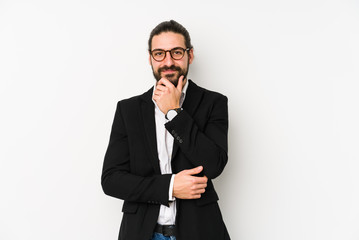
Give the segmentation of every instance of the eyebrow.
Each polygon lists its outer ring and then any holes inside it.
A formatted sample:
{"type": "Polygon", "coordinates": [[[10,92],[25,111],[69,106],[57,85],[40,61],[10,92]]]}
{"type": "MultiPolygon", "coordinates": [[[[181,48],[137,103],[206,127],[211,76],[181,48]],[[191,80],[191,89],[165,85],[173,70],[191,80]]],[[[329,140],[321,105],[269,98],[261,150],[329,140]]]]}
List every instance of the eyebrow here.
{"type": "Polygon", "coordinates": [[[177,46],[179,47],[175,47],[171,49],[168,50],[157,48],[150,51],[160,50],[167,51],[172,50],[177,48],[181,48],[186,49],[185,47],[181,47],[177,46]]]}

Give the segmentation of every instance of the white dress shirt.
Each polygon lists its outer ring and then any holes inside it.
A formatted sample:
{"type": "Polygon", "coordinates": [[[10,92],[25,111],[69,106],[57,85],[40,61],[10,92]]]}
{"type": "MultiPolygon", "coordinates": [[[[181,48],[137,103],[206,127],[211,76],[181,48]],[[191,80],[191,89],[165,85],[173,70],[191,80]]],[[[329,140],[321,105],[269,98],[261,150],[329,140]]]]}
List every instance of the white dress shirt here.
{"type": "MultiPolygon", "coordinates": [[[[164,125],[172,119],[168,120],[165,118],[165,114],[161,111],[154,100],[155,108],[156,136],[157,141],[158,159],[159,157],[160,169],[162,174],[168,174],[172,173],[171,163],[171,159],[173,147],[174,139],[172,135],[167,131],[164,125]]],[[[174,178],[175,175],[173,174],[171,179],[169,191],[169,207],[162,205],[160,207],[160,211],[158,219],[158,224],[165,225],[174,225],[176,216],[176,203],[175,199],[172,195],[173,190],[174,178]]],[[[188,79],[182,90],[180,101],[180,107],[183,104],[188,86],[188,79]]],[[[154,86],[155,91],[157,81],[154,86]]]]}

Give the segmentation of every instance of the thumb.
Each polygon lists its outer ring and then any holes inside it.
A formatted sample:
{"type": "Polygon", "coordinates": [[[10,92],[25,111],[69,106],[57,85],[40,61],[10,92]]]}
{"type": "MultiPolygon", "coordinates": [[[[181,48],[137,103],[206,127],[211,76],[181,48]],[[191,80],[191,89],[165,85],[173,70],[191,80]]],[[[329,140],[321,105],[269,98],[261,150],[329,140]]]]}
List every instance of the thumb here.
{"type": "Polygon", "coordinates": [[[194,175],[200,173],[203,169],[203,167],[202,166],[198,166],[198,167],[187,170],[187,174],[190,175],[194,175]]]}
{"type": "Polygon", "coordinates": [[[181,93],[183,86],[183,81],[184,77],[185,76],[181,75],[178,80],[177,88],[181,93]]]}

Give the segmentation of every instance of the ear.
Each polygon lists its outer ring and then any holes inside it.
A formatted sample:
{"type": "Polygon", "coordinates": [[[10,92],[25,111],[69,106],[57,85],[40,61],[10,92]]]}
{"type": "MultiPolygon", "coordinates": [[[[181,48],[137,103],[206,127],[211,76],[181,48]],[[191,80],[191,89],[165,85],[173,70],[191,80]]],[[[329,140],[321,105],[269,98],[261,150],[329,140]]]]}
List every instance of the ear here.
{"type": "Polygon", "coordinates": [[[189,63],[190,65],[193,61],[194,57],[193,48],[191,48],[188,52],[189,59],[189,63]]]}
{"type": "Polygon", "coordinates": [[[152,65],[150,52],[149,54],[149,64],[152,65]]]}

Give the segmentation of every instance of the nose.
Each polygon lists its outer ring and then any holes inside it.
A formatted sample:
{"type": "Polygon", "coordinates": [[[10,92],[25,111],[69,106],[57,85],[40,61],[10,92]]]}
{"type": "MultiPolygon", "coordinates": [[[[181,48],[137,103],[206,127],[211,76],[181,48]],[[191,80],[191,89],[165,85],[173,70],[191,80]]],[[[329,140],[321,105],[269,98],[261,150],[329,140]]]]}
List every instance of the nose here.
{"type": "Polygon", "coordinates": [[[171,56],[170,52],[166,52],[166,53],[165,57],[163,61],[164,65],[168,66],[172,66],[174,62],[174,61],[171,56]]]}

